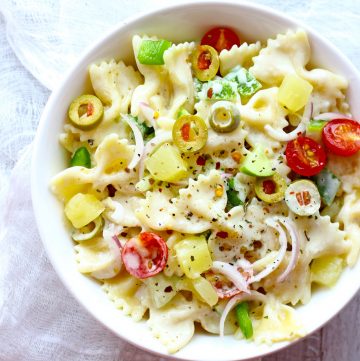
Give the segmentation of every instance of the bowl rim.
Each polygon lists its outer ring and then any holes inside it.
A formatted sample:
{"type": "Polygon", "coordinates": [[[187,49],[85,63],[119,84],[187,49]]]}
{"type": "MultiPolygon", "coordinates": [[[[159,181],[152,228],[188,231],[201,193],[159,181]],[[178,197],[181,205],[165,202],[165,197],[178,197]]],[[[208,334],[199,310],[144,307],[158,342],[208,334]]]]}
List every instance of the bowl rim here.
{"type": "MultiPolygon", "coordinates": [[[[37,129],[33,144],[33,150],[31,162],[31,195],[36,223],[42,243],[53,268],[63,284],[70,293],[85,310],[102,325],[118,337],[136,347],[155,355],[175,360],[194,360],[196,359],[184,358],[180,357],[176,354],[167,354],[145,346],[129,337],[125,332],[121,335],[104,322],[99,316],[94,314],[88,306],[84,304],[78,296],[78,293],[66,279],[62,270],[58,268],[53,254],[51,251],[49,242],[45,241],[48,237],[45,228],[41,222],[42,214],[38,204],[41,194],[38,189],[37,184],[38,175],[37,170],[37,159],[41,159],[41,139],[47,124],[52,109],[57,99],[62,92],[65,85],[72,74],[76,69],[88,56],[105,42],[109,38],[126,27],[127,25],[167,12],[194,6],[234,6],[239,8],[262,13],[283,20],[303,29],[309,34],[311,38],[321,42],[337,56],[356,77],[360,79],[360,73],[344,53],[328,40],[310,26],[285,13],[257,3],[252,3],[242,0],[238,1],[234,0],[186,0],[180,4],[171,4],[159,7],[149,11],[143,11],[120,21],[105,32],[99,37],[82,52],[78,59],[64,74],[61,81],[52,92],[43,110],[37,129]]],[[[326,321],[298,339],[282,343],[275,349],[263,352],[256,356],[245,359],[248,360],[254,360],[275,353],[288,347],[295,345],[323,327],[335,317],[355,296],[360,288],[360,281],[346,299],[326,321]]],[[[237,357],[223,358],[222,361],[237,361],[237,357]]],[[[200,361],[199,357],[196,360],[200,361]]]]}

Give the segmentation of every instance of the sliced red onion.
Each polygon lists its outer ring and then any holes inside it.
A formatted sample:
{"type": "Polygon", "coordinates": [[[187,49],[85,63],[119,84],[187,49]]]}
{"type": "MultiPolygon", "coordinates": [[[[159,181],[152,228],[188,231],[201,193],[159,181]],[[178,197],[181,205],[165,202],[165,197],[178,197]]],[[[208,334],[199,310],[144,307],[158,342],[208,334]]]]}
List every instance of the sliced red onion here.
{"type": "Polygon", "coordinates": [[[153,127],[156,128],[156,120],[154,116],[155,112],[148,104],[144,102],[140,102],[139,105],[141,111],[147,121],[150,122],[153,127]]]}
{"type": "Polygon", "coordinates": [[[114,233],[115,234],[120,234],[123,229],[123,227],[121,226],[110,222],[106,219],[105,218],[105,223],[103,229],[103,238],[108,242],[114,241],[113,240],[114,233]]]}
{"type": "Polygon", "coordinates": [[[112,238],[116,244],[119,248],[121,250],[123,248],[117,235],[113,235],[112,238]]]}
{"type": "Polygon", "coordinates": [[[247,275],[246,281],[252,277],[254,272],[251,262],[245,259],[238,259],[235,264],[236,269],[241,268],[247,275]]]}
{"type": "Polygon", "coordinates": [[[252,269],[252,265],[251,262],[250,262],[246,259],[238,259],[235,264],[236,267],[239,267],[247,271],[250,269],[252,269]]]}
{"type": "MultiPolygon", "coordinates": [[[[109,263],[107,267],[98,270],[91,273],[90,275],[95,278],[100,280],[101,279],[107,279],[112,278],[118,274],[122,267],[121,249],[117,244],[114,238],[113,239],[114,232],[111,237],[104,237],[104,241],[107,242],[108,246],[109,246],[109,250],[113,256],[113,261],[109,263]]],[[[105,232],[105,227],[104,230],[105,232]]]]}
{"type": "Polygon", "coordinates": [[[214,261],[211,269],[226,276],[239,290],[244,292],[246,293],[250,293],[249,286],[248,288],[248,283],[243,276],[237,269],[237,268],[225,262],[218,261],[214,261]]]}
{"type": "Polygon", "coordinates": [[[279,223],[277,223],[277,217],[269,218],[264,221],[269,226],[275,229],[279,234],[279,238],[280,248],[277,256],[273,262],[268,265],[259,273],[249,279],[249,284],[256,282],[258,282],[278,268],[285,256],[287,247],[287,238],[285,232],[279,223]]]}
{"type": "Polygon", "coordinates": [[[145,160],[152,152],[156,147],[165,142],[171,140],[171,135],[168,133],[161,132],[163,133],[161,133],[157,135],[147,143],[141,157],[139,167],[139,179],[143,178],[144,174],[145,166],[145,160]]]}
{"type": "Polygon", "coordinates": [[[314,120],[319,120],[330,121],[336,119],[346,119],[353,120],[353,118],[340,113],[330,112],[326,112],[328,113],[323,113],[318,115],[314,117],[314,120]]]}
{"type": "Polygon", "coordinates": [[[226,180],[232,177],[234,175],[230,173],[222,173],[221,176],[222,179],[225,180],[226,180]]]}
{"type": "Polygon", "coordinates": [[[245,294],[244,293],[233,296],[228,302],[224,309],[220,319],[219,327],[220,331],[220,336],[223,337],[224,335],[224,327],[226,319],[231,310],[239,303],[245,301],[252,301],[256,300],[264,302],[266,301],[266,296],[256,291],[251,291],[251,293],[245,294]]]}
{"type": "Polygon", "coordinates": [[[137,125],[131,120],[130,120],[128,116],[124,116],[121,118],[123,118],[133,131],[135,140],[135,148],[133,157],[128,166],[129,169],[134,169],[137,165],[142,157],[144,152],[144,142],[142,134],[137,125]]]}
{"type": "Polygon", "coordinates": [[[295,268],[299,258],[300,252],[300,245],[299,238],[297,233],[295,224],[289,219],[284,217],[277,217],[278,221],[282,223],[287,230],[291,239],[292,248],[291,253],[291,257],[287,267],[283,273],[277,278],[277,282],[283,282],[293,270],[295,268]]]}
{"type": "Polygon", "coordinates": [[[298,137],[299,134],[304,132],[306,129],[306,127],[309,122],[313,112],[313,105],[312,101],[309,101],[306,105],[303,114],[302,119],[298,126],[292,131],[288,133],[286,133],[281,129],[274,129],[271,125],[267,124],[264,128],[268,134],[270,136],[274,139],[278,141],[285,142],[290,141],[298,137]]]}

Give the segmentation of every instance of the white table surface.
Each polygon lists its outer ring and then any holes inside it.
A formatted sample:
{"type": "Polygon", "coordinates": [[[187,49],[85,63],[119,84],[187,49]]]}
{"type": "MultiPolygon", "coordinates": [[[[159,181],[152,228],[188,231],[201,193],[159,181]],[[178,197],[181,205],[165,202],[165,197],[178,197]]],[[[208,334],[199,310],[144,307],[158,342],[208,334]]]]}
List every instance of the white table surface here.
{"type": "MultiPolygon", "coordinates": [[[[0,201],[9,187],[8,177],[19,156],[19,152],[14,150],[19,139],[16,135],[17,124],[21,125],[22,132],[19,136],[24,144],[30,144],[33,138],[41,111],[46,102],[50,92],[29,73],[19,61],[6,40],[4,17],[0,14],[0,120],[2,118],[0,158],[0,201]],[[18,107],[22,108],[23,117],[14,120],[13,114],[18,107]]],[[[342,312],[319,331],[283,351],[264,358],[265,361],[360,361],[360,294],[358,294],[342,312]]],[[[352,15],[357,18],[350,21],[360,23],[360,0],[337,2],[330,0],[327,1],[309,1],[306,11],[311,11],[311,7],[314,7],[313,11],[319,11],[319,16],[310,18],[308,22],[316,28],[321,28],[321,9],[325,9],[329,15],[329,8],[334,8],[334,16],[341,3],[352,6],[352,15]]],[[[352,34],[346,33],[346,17],[339,25],[338,18],[334,17],[337,22],[334,26],[338,29],[344,28],[345,36],[339,36],[330,39],[343,50],[359,68],[360,63],[360,40],[356,47],[349,47],[348,37],[354,36],[360,39],[360,24],[357,28],[357,32],[352,34]]],[[[120,361],[141,360],[143,353],[137,354],[134,347],[129,345],[117,360],[120,361]]],[[[292,7],[299,5],[297,0],[290,1],[279,0],[278,8],[291,11],[292,7]]],[[[276,4],[276,1],[258,1],[265,4],[276,4]]],[[[3,359],[1,361],[23,361],[15,359],[3,359]]],[[[75,357],[66,361],[77,361],[75,357]]],[[[36,359],[29,358],[25,361],[31,361],[36,359]]],[[[2,305],[0,296],[0,310],[2,305]]],[[[322,34],[326,36],[330,34],[326,33],[322,34]]]]}

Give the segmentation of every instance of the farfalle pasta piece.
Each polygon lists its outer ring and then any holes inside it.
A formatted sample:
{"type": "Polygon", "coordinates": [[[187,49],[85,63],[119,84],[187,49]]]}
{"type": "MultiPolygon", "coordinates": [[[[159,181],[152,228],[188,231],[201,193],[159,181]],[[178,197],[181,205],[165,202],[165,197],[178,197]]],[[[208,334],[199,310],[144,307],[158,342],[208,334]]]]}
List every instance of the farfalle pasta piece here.
{"type": "Polygon", "coordinates": [[[288,113],[278,102],[278,96],[279,88],[275,87],[270,88],[258,91],[249,101],[246,105],[242,106],[240,110],[243,121],[248,124],[256,128],[261,129],[267,124],[271,125],[275,128],[281,128],[285,127],[288,123],[285,118],[288,113]]]}
{"type": "Polygon", "coordinates": [[[101,122],[96,128],[88,130],[82,130],[78,128],[71,124],[65,124],[64,129],[64,133],[60,134],[60,142],[67,150],[72,152],[76,150],[79,146],[86,144],[91,148],[96,148],[107,135],[116,133],[122,138],[127,138],[127,130],[125,124],[122,122],[109,121],[111,122],[101,122]]]}
{"type": "MultiPolygon", "coordinates": [[[[216,233],[212,233],[209,239],[209,247],[213,255],[214,259],[226,262],[232,262],[236,259],[241,258],[246,250],[250,251],[254,251],[254,242],[259,241],[268,247],[262,247],[256,250],[253,254],[257,258],[261,258],[265,256],[268,249],[270,250],[278,248],[274,231],[266,225],[265,220],[270,214],[275,215],[286,215],[287,209],[283,203],[274,204],[270,205],[256,199],[252,198],[251,202],[247,206],[245,211],[243,206],[234,207],[229,211],[224,219],[217,223],[217,226],[228,233],[228,237],[224,238],[218,237],[216,233]]],[[[251,187],[254,180],[250,179],[248,181],[244,177],[245,185],[251,187]]]]}
{"type": "Polygon", "coordinates": [[[345,255],[349,252],[350,246],[350,242],[345,239],[345,232],[341,231],[338,223],[332,223],[329,216],[324,216],[316,215],[311,218],[305,217],[293,217],[293,222],[295,223],[298,236],[301,255],[296,266],[286,279],[286,280],[280,283],[276,281],[278,276],[284,269],[289,259],[287,259],[283,262],[281,267],[264,281],[264,285],[265,289],[272,292],[281,302],[295,305],[299,302],[305,304],[311,299],[311,291],[310,264],[313,259],[329,255],[345,255]]]}
{"type": "Polygon", "coordinates": [[[50,187],[52,191],[61,201],[66,202],[73,197],[76,193],[87,193],[93,191],[92,182],[92,173],[90,169],[83,167],[74,167],[68,168],[57,174],[51,181],[50,187]]]}
{"type": "Polygon", "coordinates": [[[239,46],[235,45],[234,44],[230,50],[226,49],[222,50],[219,56],[220,64],[220,72],[222,76],[225,76],[230,70],[239,65],[248,68],[252,63],[252,58],[258,54],[261,48],[261,44],[258,40],[258,42],[251,44],[245,42],[239,46]]]}
{"type": "Polygon", "coordinates": [[[147,226],[154,229],[161,230],[172,229],[179,232],[192,234],[203,232],[211,227],[213,220],[225,215],[226,198],[225,185],[218,171],[213,170],[206,176],[201,174],[196,182],[190,178],[188,187],[180,190],[178,198],[174,198],[171,192],[163,189],[161,192],[147,192],[146,198],[136,212],[137,217],[147,226]],[[218,187],[221,191],[221,195],[215,195],[218,187]]]}
{"type": "MultiPolygon", "coordinates": [[[[211,308],[207,305],[201,303],[202,310],[199,314],[197,320],[206,331],[213,334],[220,334],[220,323],[221,315],[227,303],[227,300],[221,300],[217,305],[211,308]]],[[[236,325],[237,321],[236,318],[235,313],[230,313],[226,319],[224,326],[224,335],[230,334],[234,334],[236,330],[236,325]]]]}
{"type": "Polygon", "coordinates": [[[191,54],[195,46],[195,43],[181,43],[183,44],[173,45],[164,52],[164,57],[165,67],[167,68],[172,90],[170,103],[168,107],[168,110],[165,115],[170,118],[176,118],[178,111],[182,107],[191,113],[193,113],[194,105],[194,89],[191,68],[191,64],[189,60],[191,54]]]}
{"type": "Polygon", "coordinates": [[[116,134],[111,134],[104,138],[104,139],[97,149],[94,156],[96,163],[97,171],[109,174],[125,169],[130,162],[132,158],[134,150],[134,146],[130,145],[127,139],[119,139],[119,136],[116,134]]]}
{"type": "Polygon", "coordinates": [[[117,275],[121,268],[122,264],[119,247],[117,246],[115,242],[109,242],[100,237],[97,237],[80,243],[74,247],[76,254],[76,260],[78,264],[78,268],[79,272],[88,274],[97,279],[104,279],[111,278],[117,275]]]}
{"type": "Polygon", "coordinates": [[[290,341],[304,335],[305,334],[304,327],[295,311],[292,307],[282,304],[272,297],[268,297],[268,302],[265,303],[263,314],[261,318],[253,321],[254,331],[254,342],[271,344],[273,342],[286,341],[290,341]]]}
{"type": "Polygon", "coordinates": [[[269,275],[262,284],[265,290],[272,293],[277,298],[279,302],[286,304],[296,305],[299,303],[305,304],[309,302],[311,297],[311,278],[310,265],[311,259],[300,257],[295,267],[283,282],[278,282],[277,279],[284,271],[289,261],[289,256],[287,255],[278,269],[269,275]]]}
{"type": "Polygon", "coordinates": [[[342,76],[327,70],[321,69],[314,69],[310,71],[304,70],[300,72],[301,76],[313,85],[314,89],[312,94],[313,116],[326,112],[338,112],[342,109],[342,104],[345,100],[345,91],[348,86],[348,81],[342,76]]]}
{"type": "Polygon", "coordinates": [[[89,73],[92,85],[95,93],[105,106],[103,119],[102,122],[105,123],[112,121],[119,118],[120,114],[127,113],[129,108],[132,94],[134,90],[142,81],[141,75],[130,66],[126,66],[122,61],[116,62],[113,58],[108,62],[103,61],[99,64],[91,64],[89,67],[89,73]]]}
{"type": "Polygon", "coordinates": [[[331,171],[338,176],[341,177],[341,186],[344,191],[348,193],[352,193],[356,189],[360,188],[360,157],[358,153],[354,155],[349,157],[336,156],[332,154],[328,154],[328,166],[331,171]]]}
{"type": "Polygon", "coordinates": [[[245,139],[248,144],[252,146],[251,147],[255,148],[257,144],[262,144],[264,149],[265,149],[267,155],[272,156],[276,154],[281,150],[282,146],[281,142],[277,141],[272,138],[266,133],[265,133],[257,128],[254,127],[249,125],[245,125],[245,130],[246,128],[247,135],[245,139]]]}
{"type": "MultiPolygon", "coordinates": [[[[80,134],[78,133],[73,133],[70,128],[65,132],[60,134],[59,139],[60,144],[71,154],[75,154],[73,153],[79,148],[85,146],[89,150],[90,154],[92,154],[94,150],[92,141],[89,143],[85,137],[85,140],[80,140],[80,134]]],[[[76,129],[74,126],[72,129],[76,129]]]]}
{"type": "Polygon", "coordinates": [[[254,65],[249,70],[258,80],[270,86],[279,86],[286,75],[292,73],[298,73],[303,70],[310,59],[310,45],[306,33],[300,29],[296,31],[289,30],[286,34],[280,34],[274,39],[269,39],[265,48],[261,49],[259,55],[253,58],[254,65]]]}
{"type": "Polygon", "coordinates": [[[135,187],[130,187],[129,182],[135,178],[136,174],[126,169],[133,156],[134,150],[134,146],[129,144],[128,139],[120,139],[117,134],[111,134],[106,136],[98,147],[94,155],[94,158],[96,163],[96,167],[92,169],[94,186],[100,189],[104,189],[107,185],[111,184],[118,189],[125,191],[135,187]]]}
{"type": "Polygon", "coordinates": [[[110,300],[114,302],[115,306],[119,309],[123,310],[125,315],[129,315],[136,321],[140,321],[143,317],[147,309],[147,306],[139,300],[136,296],[137,293],[142,286],[142,282],[125,272],[122,272],[115,277],[104,281],[102,288],[107,294],[110,300]]]}
{"type": "Polygon", "coordinates": [[[206,144],[202,151],[208,153],[214,153],[220,151],[227,151],[230,153],[234,149],[241,150],[244,145],[245,139],[248,134],[248,132],[244,129],[242,121],[240,124],[234,131],[226,133],[218,133],[212,129],[208,127],[208,139],[206,144]]]}
{"type": "Polygon", "coordinates": [[[219,172],[215,170],[211,170],[208,175],[199,175],[197,180],[190,179],[189,182],[188,187],[180,190],[179,193],[179,199],[174,200],[174,204],[180,209],[187,210],[200,218],[208,221],[212,221],[212,219],[217,218],[221,215],[223,215],[227,200],[224,181],[221,177],[219,172]]]}
{"type": "Polygon", "coordinates": [[[102,202],[106,207],[104,214],[110,221],[118,225],[125,227],[142,227],[138,219],[135,214],[135,210],[139,207],[139,202],[144,198],[137,196],[133,196],[129,197],[123,194],[117,194],[116,196],[107,198],[102,202]]]}
{"type": "Polygon", "coordinates": [[[298,217],[298,219],[294,219],[299,235],[303,239],[304,249],[304,256],[308,257],[311,259],[327,255],[343,255],[347,254],[350,248],[350,243],[345,238],[345,232],[339,229],[339,223],[332,223],[329,216],[325,216],[315,215],[313,220],[306,217],[298,217]]]}
{"type": "Polygon", "coordinates": [[[171,97],[171,84],[167,68],[163,65],[149,65],[141,64],[138,60],[138,54],[142,40],[155,40],[158,38],[144,36],[142,37],[135,35],[132,40],[134,54],[138,70],[144,77],[144,84],[139,85],[135,90],[132,96],[131,103],[131,115],[137,116],[139,112],[139,107],[142,102],[147,104],[162,115],[165,113],[171,97]]]}
{"type": "Polygon", "coordinates": [[[146,199],[142,201],[135,213],[137,217],[142,223],[146,227],[158,230],[166,230],[171,229],[180,232],[193,234],[200,233],[210,228],[210,224],[208,221],[204,220],[193,214],[194,215],[189,216],[189,211],[185,208],[179,208],[174,202],[172,193],[164,189],[163,188],[162,192],[156,191],[146,193],[146,199]]]}
{"type": "Polygon", "coordinates": [[[71,197],[80,192],[85,193],[92,193],[99,198],[102,199],[106,197],[105,189],[107,185],[111,184],[119,190],[126,192],[135,192],[133,183],[136,176],[136,172],[127,172],[126,167],[132,158],[134,150],[134,146],[128,144],[128,139],[119,139],[119,135],[111,134],[104,138],[94,154],[95,163],[95,167],[90,169],[79,166],[67,168],[55,176],[51,182],[51,189],[56,196],[64,202],[68,201],[71,197]]]}
{"type": "Polygon", "coordinates": [[[354,193],[345,195],[344,200],[344,204],[338,216],[338,220],[344,225],[345,238],[351,243],[351,247],[347,256],[347,262],[349,266],[354,266],[359,257],[360,249],[360,236],[359,238],[360,230],[360,191],[356,190],[354,193]]]}
{"type": "Polygon", "coordinates": [[[95,146],[99,145],[103,138],[109,134],[114,133],[120,134],[122,137],[126,137],[126,129],[121,122],[116,122],[119,118],[121,113],[127,113],[129,108],[132,94],[134,90],[142,81],[141,75],[131,66],[126,66],[122,61],[116,62],[113,58],[107,62],[103,61],[98,64],[94,63],[89,66],[89,73],[93,88],[95,93],[104,104],[104,115],[99,125],[93,129],[86,130],[82,130],[71,124],[66,124],[64,128],[65,132],[60,137],[62,144],[70,151],[74,151],[74,146],[71,145],[71,139],[87,143],[91,146],[95,146]]]}
{"type": "Polygon", "coordinates": [[[154,336],[159,339],[161,343],[165,346],[170,353],[175,353],[189,342],[193,336],[195,329],[194,322],[198,317],[201,311],[195,299],[188,301],[181,294],[177,294],[167,305],[160,309],[154,308],[150,308],[150,316],[148,322],[148,324],[154,336]]]}

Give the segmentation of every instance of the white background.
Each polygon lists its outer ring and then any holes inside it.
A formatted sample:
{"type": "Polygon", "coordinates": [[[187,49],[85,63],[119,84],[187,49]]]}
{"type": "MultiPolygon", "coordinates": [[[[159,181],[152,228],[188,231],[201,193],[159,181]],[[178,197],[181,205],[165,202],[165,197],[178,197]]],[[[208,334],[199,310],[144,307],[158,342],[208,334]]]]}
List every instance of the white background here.
{"type": "MultiPolygon", "coordinates": [[[[31,207],[29,174],[31,154],[31,145],[42,110],[51,92],[56,86],[65,71],[77,58],[83,49],[110,27],[129,16],[148,9],[182,1],[149,0],[87,1],[63,0],[56,1],[48,0],[29,1],[25,0],[0,0],[0,240],[0,361],[31,361],[35,360],[72,361],[118,361],[123,360],[156,361],[155,357],[138,350],[115,337],[84,311],[62,286],[47,259],[38,236],[31,207]]],[[[359,69],[360,67],[360,0],[259,0],[255,2],[281,10],[302,20],[316,29],[341,49],[359,69]]],[[[282,352],[262,359],[265,361],[360,361],[360,295],[358,295],[345,310],[320,331],[282,352]]]]}

